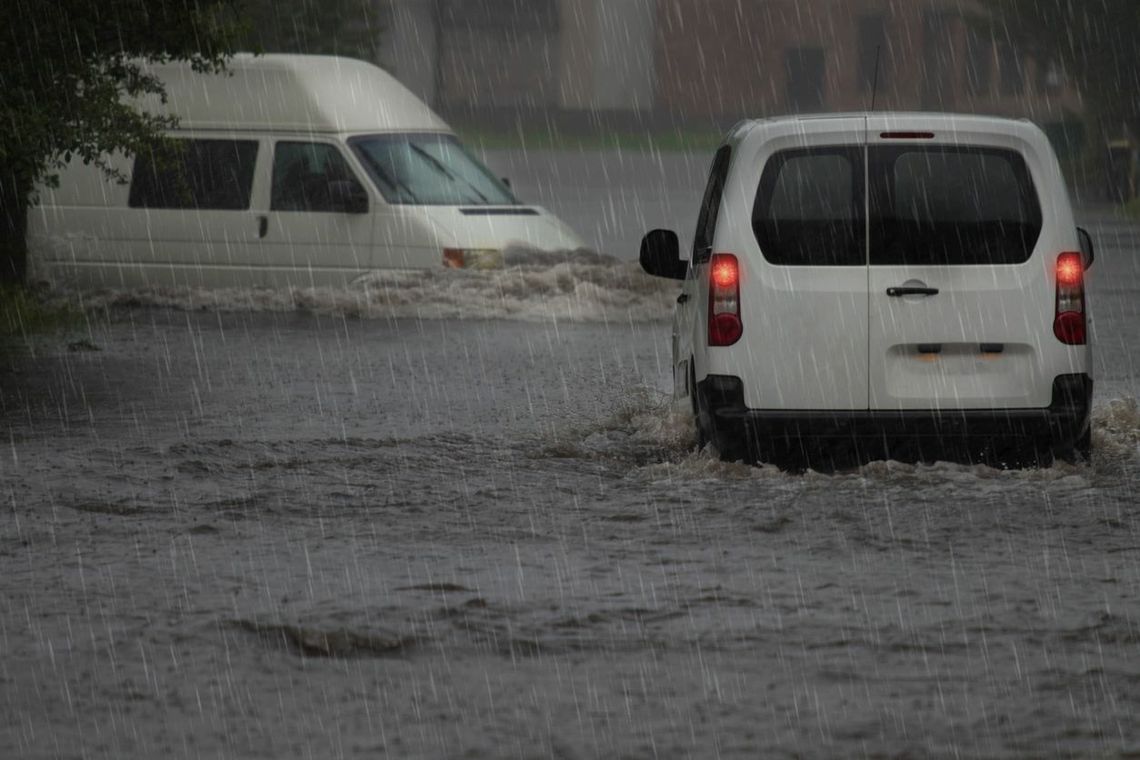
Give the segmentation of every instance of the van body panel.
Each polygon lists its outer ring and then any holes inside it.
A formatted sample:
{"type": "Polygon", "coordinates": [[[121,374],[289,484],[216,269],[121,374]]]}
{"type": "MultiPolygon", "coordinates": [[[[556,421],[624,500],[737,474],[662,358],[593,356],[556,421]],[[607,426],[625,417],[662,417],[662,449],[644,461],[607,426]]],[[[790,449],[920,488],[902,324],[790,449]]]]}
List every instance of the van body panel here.
{"type": "Polygon", "coordinates": [[[268,232],[257,248],[258,268],[264,275],[257,284],[274,287],[292,285],[321,285],[349,281],[374,268],[372,247],[373,221],[368,214],[310,212],[274,212],[269,214],[268,232]]]}
{"type": "Polygon", "coordinates": [[[443,257],[442,249],[453,246],[453,236],[450,231],[439,224],[429,207],[389,205],[379,202],[374,217],[373,239],[375,243],[374,267],[379,269],[388,268],[424,268],[441,266],[443,257]]]}
{"type": "Polygon", "coordinates": [[[434,226],[451,240],[449,247],[481,249],[491,248],[502,249],[513,247],[538,250],[571,250],[581,247],[581,242],[572,231],[541,206],[480,207],[427,206],[421,207],[434,226]]]}

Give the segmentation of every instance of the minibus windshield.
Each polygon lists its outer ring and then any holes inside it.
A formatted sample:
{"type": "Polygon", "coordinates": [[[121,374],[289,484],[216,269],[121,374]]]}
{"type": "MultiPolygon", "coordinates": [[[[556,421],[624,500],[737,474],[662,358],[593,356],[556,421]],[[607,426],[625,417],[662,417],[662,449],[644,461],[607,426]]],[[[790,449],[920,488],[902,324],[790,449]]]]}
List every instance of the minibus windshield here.
{"type": "Polygon", "coordinates": [[[389,203],[415,205],[518,205],[517,201],[508,188],[467,151],[455,137],[444,134],[381,134],[350,138],[349,144],[364,164],[374,183],[389,203]]]}

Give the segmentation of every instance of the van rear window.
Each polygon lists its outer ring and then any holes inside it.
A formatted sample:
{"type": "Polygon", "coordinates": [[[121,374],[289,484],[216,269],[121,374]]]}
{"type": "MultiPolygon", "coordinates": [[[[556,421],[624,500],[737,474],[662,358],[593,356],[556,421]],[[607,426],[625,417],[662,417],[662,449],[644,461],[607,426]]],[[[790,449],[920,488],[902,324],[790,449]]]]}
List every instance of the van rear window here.
{"type": "Polygon", "coordinates": [[[249,209],[258,142],[250,140],[201,140],[180,138],[173,140],[176,147],[173,155],[158,157],[148,154],[139,154],[135,159],[128,201],[130,208],[239,210],[249,209]]]}
{"type": "Polygon", "coordinates": [[[1042,229],[1042,214],[1025,161],[1017,152],[1000,149],[932,146],[928,147],[877,147],[870,152],[871,265],[965,265],[1016,264],[1028,261],[1042,229]]]}
{"type": "Polygon", "coordinates": [[[777,153],[767,163],[761,177],[759,190],[753,210],[753,230],[765,258],[773,264],[795,266],[858,266],[866,264],[863,190],[862,148],[835,147],[829,148],[792,150],[777,153]]]}
{"type": "Polygon", "coordinates": [[[1023,263],[1031,256],[1042,229],[1042,212],[1029,171],[1021,155],[1008,149],[958,146],[874,146],[867,151],[866,185],[870,202],[864,203],[864,149],[860,145],[789,150],[772,155],[763,169],[753,210],[753,230],[764,257],[773,264],[796,266],[916,265],[982,265],[1023,263]],[[868,207],[870,214],[869,231],[866,223],[868,207]]]}

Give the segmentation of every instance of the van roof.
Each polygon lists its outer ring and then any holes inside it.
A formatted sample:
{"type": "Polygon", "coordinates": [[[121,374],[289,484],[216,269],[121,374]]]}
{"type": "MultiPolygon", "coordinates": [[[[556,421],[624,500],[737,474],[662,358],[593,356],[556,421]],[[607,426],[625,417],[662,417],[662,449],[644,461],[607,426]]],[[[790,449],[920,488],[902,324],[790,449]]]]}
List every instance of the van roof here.
{"type": "Polygon", "coordinates": [[[169,63],[145,67],[166,85],[167,103],[152,95],[138,100],[139,107],[152,114],[177,116],[180,129],[243,131],[364,132],[451,131],[447,124],[417,97],[386,72],[371,63],[343,57],[278,54],[265,55],[237,54],[227,62],[227,71],[221,74],[195,73],[187,63],[169,63]]]}
{"type": "Polygon", "coordinates": [[[826,129],[829,121],[867,119],[881,125],[885,123],[891,130],[911,130],[982,133],[1014,135],[1024,138],[1040,134],[1040,129],[1029,119],[1013,119],[987,115],[935,112],[904,111],[863,111],[794,115],[760,118],[741,122],[730,131],[728,140],[742,140],[751,133],[779,134],[792,133],[800,129],[811,131],[826,129]]]}
{"type": "Polygon", "coordinates": [[[890,120],[895,119],[913,120],[918,119],[929,121],[933,126],[952,124],[964,121],[1006,124],[1033,123],[1027,119],[1017,119],[979,114],[925,111],[849,111],[787,115],[757,118],[753,122],[791,122],[872,117],[890,120]]]}

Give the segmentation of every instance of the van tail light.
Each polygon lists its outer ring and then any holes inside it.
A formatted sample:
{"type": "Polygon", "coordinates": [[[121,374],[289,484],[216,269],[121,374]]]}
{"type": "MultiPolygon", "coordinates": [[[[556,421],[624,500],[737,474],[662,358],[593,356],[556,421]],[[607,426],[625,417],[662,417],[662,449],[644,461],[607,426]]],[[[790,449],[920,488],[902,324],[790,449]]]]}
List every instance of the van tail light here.
{"type": "Polygon", "coordinates": [[[737,258],[734,254],[716,253],[711,256],[709,272],[709,288],[708,341],[710,346],[730,346],[740,339],[743,329],[740,313],[740,270],[737,258]]]}
{"type": "Polygon", "coordinates": [[[1056,337],[1063,343],[1069,345],[1084,345],[1086,341],[1086,326],[1084,284],[1084,267],[1082,254],[1078,252],[1063,252],[1058,257],[1056,265],[1056,295],[1055,318],[1053,327],[1056,337]]]}

